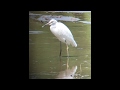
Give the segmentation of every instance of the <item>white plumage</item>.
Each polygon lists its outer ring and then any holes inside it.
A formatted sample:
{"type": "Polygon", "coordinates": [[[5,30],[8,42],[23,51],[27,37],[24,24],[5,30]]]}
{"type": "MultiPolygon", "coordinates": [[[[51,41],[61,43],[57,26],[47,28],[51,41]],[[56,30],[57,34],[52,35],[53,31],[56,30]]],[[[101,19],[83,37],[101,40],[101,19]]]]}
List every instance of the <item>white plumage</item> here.
{"type": "MultiPolygon", "coordinates": [[[[77,47],[77,43],[75,41],[73,36],[71,32],[68,28],[67,26],[60,22],[58,22],[54,19],[51,19],[48,23],[41,27],[44,27],[46,25],[50,25],[50,29],[51,31],[59,40],[60,41],[64,43],[66,43],[67,47],[67,54],[69,57],[68,49],[68,45],[70,45],[70,43],[73,47],[77,47]]],[[[61,50],[62,52],[61,44],[60,42],[60,57],[61,55],[61,50]]]]}
{"type": "Polygon", "coordinates": [[[67,26],[60,22],[58,22],[54,19],[52,19],[46,24],[44,25],[49,25],[47,24],[51,25],[50,28],[51,32],[62,42],[68,44],[66,45],[70,45],[70,44],[75,47],[77,47],[77,43],[75,41],[73,36],[71,32],[68,28],[67,26]]]}

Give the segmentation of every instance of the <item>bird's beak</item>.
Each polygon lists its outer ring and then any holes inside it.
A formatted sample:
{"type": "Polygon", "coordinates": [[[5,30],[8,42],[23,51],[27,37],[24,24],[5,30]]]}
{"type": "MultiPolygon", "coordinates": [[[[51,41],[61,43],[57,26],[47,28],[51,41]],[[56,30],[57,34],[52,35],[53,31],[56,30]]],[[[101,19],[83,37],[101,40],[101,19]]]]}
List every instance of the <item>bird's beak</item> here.
{"type": "Polygon", "coordinates": [[[41,27],[43,27],[49,24],[49,22],[47,23],[46,24],[41,27]]]}

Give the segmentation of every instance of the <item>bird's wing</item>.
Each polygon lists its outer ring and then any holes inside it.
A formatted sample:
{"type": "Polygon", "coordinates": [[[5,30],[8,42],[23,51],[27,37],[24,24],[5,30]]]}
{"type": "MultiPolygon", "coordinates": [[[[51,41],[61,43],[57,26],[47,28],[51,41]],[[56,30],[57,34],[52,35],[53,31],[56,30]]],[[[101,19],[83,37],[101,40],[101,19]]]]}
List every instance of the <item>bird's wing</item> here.
{"type": "Polygon", "coordinates": [[[54,26],[50,26],[50,29],[51,31],[60,41],[65,43],[69,45],[71,44],[72,46],[76,47],[77,45],[71,32],[68,28],[67,26],[62,23],[56,23],[56,25],[54,26]]]}
{"type": "Polygon", "coordinates": [[[71,32],[68,28],[67,26],[62,23],[58,23],[56,27],[60,27],[58,28],[58,32],[59,40],[60,40],[68,44],[69,46],[71,44],[73,46],[77,46],[76,42],[74,40],[73,36],[71,32]]]}
{"type": "Polygon", "coordinates": [[[65,38],[73,38],[73,36],[71,32],[68,28],[67,26],[62,23],[59,22],[57,25],[57,27],[59,27],[58,30],[59,28],[59,33],[57,33],[65,38]],[[58,25],[59,25],[60,26],[58,26],[58,25]]]}

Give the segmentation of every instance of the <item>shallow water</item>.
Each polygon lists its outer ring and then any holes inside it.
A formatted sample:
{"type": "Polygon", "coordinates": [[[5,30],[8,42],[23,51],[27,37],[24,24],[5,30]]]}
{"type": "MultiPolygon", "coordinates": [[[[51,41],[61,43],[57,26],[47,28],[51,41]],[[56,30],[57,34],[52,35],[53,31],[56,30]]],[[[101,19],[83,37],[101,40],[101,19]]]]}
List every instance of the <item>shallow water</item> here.
{"type": "Polygon", "coordinates": [[[59,11],[53,12],[55,11],[50,12],[44,11],[46,12],[40,11],[30,11],[29,14],[29,79],[55,79],[59,77],[59,78],[68,79],[91,79],[91,14],[90,10],[89,12],[67,12],[69,11],[63,12],[57,12],[59,11]],[[71,46],[69,46],[69,52],[70,56],[71,57],[67,58],[66,46],[63,42],[62,45],[62,57],[60,60],[59,53],[60,47],[60,43],[58,39],[52,34],[50,30],[50,26],[45,26],[43,29],[42,26],[48,22],[51,18],[54,18],[68,26],[68,27],[71,31],[73,35],[75,40],[78,45],[76,48],[71,46]]]}

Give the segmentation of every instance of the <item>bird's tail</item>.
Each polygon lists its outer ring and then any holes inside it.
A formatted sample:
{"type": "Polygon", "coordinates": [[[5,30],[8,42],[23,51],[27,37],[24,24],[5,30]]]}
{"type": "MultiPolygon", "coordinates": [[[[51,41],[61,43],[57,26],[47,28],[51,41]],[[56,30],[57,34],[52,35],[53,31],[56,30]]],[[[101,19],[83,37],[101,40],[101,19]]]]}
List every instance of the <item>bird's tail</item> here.
{"type": "Polygon", "coordinates": [[[74,39],[73,42],[71,44],[73,47],[77,47],[77,44],[74,39]]]}

